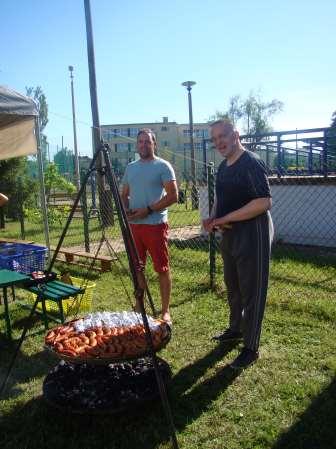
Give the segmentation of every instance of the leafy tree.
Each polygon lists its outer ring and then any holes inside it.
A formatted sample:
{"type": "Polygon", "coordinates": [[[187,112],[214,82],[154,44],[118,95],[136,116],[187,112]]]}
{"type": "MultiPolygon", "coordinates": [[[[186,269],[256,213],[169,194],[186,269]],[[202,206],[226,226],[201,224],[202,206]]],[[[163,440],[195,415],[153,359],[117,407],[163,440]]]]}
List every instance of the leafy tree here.
{"type": "Polygon", "coordinates": [[[229,99],[228,109],[223,112],[217,111],[210,119],[211,121],[226,118],[231,120],[235,126],[240,121],[242,121],[243,129],[245,133],[257,136],[264,133],[271,131],[271,120],[274,115],[281,111],[283,107],[283,103],[275,98],[272,101],[268,102],[263,101],[259,94],[254,94],[252,91],[247,98],[242,100],[238,94],[229,99]]]}
{"type": "Polygon", "coordinates": [[[54,162],[58,167],[58,169],[61,175],[69,174],[71,179],[75,178],[74,177],[74,156],[71,150],[70,150],[66,147],[58,151],[54,156],[54,162]]]}
{"type": "Polygon", "coordinates": [[[26,95],[29,97],[33,98],[37,103],[39,111],[39,116],[40,132],[42,133],[48,122],[48,105],[46,99],[46,97],[41,87],[37,86],[38,87],[26,87],[26,95]]]}
{"type": "Polygon", "coordinates": [[[48,143],[46,134],[43,132],[48,122],[48,106],[45,94],[40,86],[34,87],[26,87],[26,95],[34,99],[38,106],[41,143],[43,163],[45,166],[48,164],[47,153],[47,147],[48,143]]]}
{"type": "Polygon", "coordinates": [[[76,191],[75,185],[65,179],[59,172],[58,168],[54,163],[50,163],[44,173],[45,187],[46,194],[48,203],[50,195],[53,189],[54,190],[64,191],[70,194],[76,191]]]}
{"type": "Polygon", "coordinates": [[[21,157],[0,161],[0,170],[1,174],[0,191],[4,193],[9,197],[9,201],[5,208],[6,215],[10,218],[14,219],[18,219],[21,209],[22,204],[35,204],[38,190],[38,182],[27,175],[27,157],[21,157]]]}
{"type": "MultiPolygon", "coordinates": [[[[51,192],[55,190],[65,192],[70,194],[76,192],[76,187],[59,173],[58,167],[54,163],[50,163],[44,172],[45,188],[47,204],[48,206],[49,204],[51,192]]],[[[58,205],[58,208],[47,207],[48,221],[51,224],[59,223],[61,225],[68,215],[71,208],[67,205],[58,205]]],[[[41,209],[34,206],[29,207],[24,207],[24,216],[30,221],[36,223],[41,223],[42,217],[41,209]]]]}

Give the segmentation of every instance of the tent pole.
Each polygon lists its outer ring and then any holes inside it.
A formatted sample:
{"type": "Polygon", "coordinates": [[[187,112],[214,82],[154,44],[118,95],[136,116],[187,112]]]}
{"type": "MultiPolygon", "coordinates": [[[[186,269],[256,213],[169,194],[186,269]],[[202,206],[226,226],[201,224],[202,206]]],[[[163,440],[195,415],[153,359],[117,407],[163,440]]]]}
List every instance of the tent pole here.
{"type": "Polygon", "coordinates": [[[44,179],[43,162],[41,144],[41,139],[39,121],[39,115],[35,119],[35,132],[37,143],[37,155],[38,167],[40,190],[41,204],[43,219],[45,239],[48,250],[49,258],[50,256],[50,246],[49,231],[47,210],[44,179]]]}

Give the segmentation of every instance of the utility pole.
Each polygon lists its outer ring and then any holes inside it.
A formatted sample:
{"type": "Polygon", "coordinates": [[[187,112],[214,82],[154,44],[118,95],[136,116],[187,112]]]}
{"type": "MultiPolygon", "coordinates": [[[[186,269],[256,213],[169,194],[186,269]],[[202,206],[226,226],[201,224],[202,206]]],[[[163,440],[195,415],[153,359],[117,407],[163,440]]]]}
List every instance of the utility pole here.
{"type": "MultiPolygon", "coordinates": [[[[101,132],[99,120],[97,90],[95,66],[95,61],[93,35],[91,13],[90,0],[84,0],[84,4],[86,24],[87,44],[89,76],[90,87],[91,105],[93,128],[92,126],[93,140],[93,147],[94,153],[97,152],[101,144],[101,132]]],[[[99,154],[97,162],[97,183],[99,198],[99,205],[102,221],[104,226],[114,225],[113,209],[112,194],[105,184],[105,180],[102,171],[104,166],[102,153],[99,154]]]]}
{"type": "Polygon", "coordinates": [[[194,81],[186,81],[182,83],[182,86],[186,87],[188,92],[189,121],[190,143],[191,165],[191,176],[192,188],[191,192],[192,202],[192,209],[198,209],[198,195],[196,185],[196,176],[195,157],[194,140],[193,123],[192,100],[191,93],[192,87],[197,83],[194,81]]]}
{"type": "Polygon", "coordinates": [[[78,153],[77,140],[76,123],[75,106],[74,93],[73,76],[73,72],[74,68],[70,65],[68,68],[70,73],[71,85],[72,107],[73,123],[73,127],[74,149],[74,167],[75,183],[77,190],[78,192],[80,188],[80,177],[79,160],[78,153]]]}

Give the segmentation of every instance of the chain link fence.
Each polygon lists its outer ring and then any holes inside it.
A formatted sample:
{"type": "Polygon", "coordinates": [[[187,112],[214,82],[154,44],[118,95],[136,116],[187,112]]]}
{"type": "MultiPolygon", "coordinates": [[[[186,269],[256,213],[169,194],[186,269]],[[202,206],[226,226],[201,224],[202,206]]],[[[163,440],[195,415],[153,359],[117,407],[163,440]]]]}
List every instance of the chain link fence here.
{"type": "MultiPolygon", "coordinates": [[[[273,201],[272,215],[275,229],[271,269],[270,290],[274,296],[303,298],[317,285],[327,295],[335,290],[336,232],[336,164],[333,138],[328,136],[328,129],[311,130],[269,134],[261,136],[243,136],[242,140],[246,148],[258,153],[267,165],[273,201]]],[[[206,218],[213,202],[216,171],[221,159],[216,153],[210,142],[205,140],[200,151],[195,151],[195,164],[196,180],[192,180],[190,159],[184,154],[167,149],[160,151],[160,156],[170,161],[176,170],[179,190],[179,202],[169,208],[169,239],[170,257],[176,296],[183,278],[184,286],[189,285],[191,294],[197,294],[200,288],[222,287],[222,261],[218,250],[220,234],[207,235],[201,227],[202,218],[206,218]]],[[[127,285],[131,297],[132,291],[127,261],[117,215],[117,211],[106,183],[94,171],[89,178],[74,214],[57,259],[61,270],[72,269],[96,274],[109,271],[127,285]]],[[[19,195],[10,198],[10,203],[15,203],[17,213],[10,218],[4,208],[1,221],[0,239],[20,239],[30,242],[45,244],[41,213],[41,199],[36,195],[33,209],[40,212],[35,216],[28,211],[32,204],[27,205],[19,195]]],[[[55,190],[48,198],[49,239],[52,252],[59,240],[76,196],[55,190]]],[[[155,273],[149,263],[146,271],[154,287],[154,295],[159,296],[155,273]]],[[[129,159],[127,155],[124,164],[119,163],[116,173],[119,183],[122,175],[122,168],[129,159]]],[[[111,154],[113,167],[115,155],[111,154]]]]}

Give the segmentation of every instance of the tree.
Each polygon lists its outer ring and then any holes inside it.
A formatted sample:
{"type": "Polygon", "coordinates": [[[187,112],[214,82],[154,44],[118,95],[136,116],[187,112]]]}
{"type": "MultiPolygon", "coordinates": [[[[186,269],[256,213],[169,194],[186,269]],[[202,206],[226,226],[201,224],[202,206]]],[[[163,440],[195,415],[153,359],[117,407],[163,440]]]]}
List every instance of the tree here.
{"type": "Polygon", "coordinates": [[[50,163],[45,171],[44,175],[45,185],[45,189],[47,198],[47,202],[49,202],[49,199],[52,189],[56,189],[62,191],[64,191],[70,194],[76,191],[75,185],[65,179],[59,172],[58,168],[54,163],[50,163]]]}
{"type": "Polygon", "coordinates": [[[34,87],[26,87],[26,95],[34,99],[37,104],[39,113],[39,120],[41,143],[41,147],[42,153],[43,163],[45,166],[49,163],[47,156],[47,148],[48,144],[47,137],[43,132],[48,122],[48,106],[45,94],[40,86],[34,87]]]}
{"type": "Polygon", "coordinates": [[[71,150],[70,150],[66,147],[58,151],[54,156],[54,162],[57,166],[60,174],[63,176],[67,175],[72,181],[74,178],[74,156],[71,150]]]}
{"type": "Polygon", "coordinates": [[[38,87],[26,87],[26,95],[29,97],[33,98],[37,103],[39,112],[39,116],[40,132],[42,133],[48,122],[48,105],[46,99],[46,97],[41,87],[37,86],[38,87]]]}
{"type": "Polygon", "coordinates": [[[269,102],[263,101],[260,95],[251,92],[248,97],[243,101],[239,95],[232,96],[229,100],[228,109],[223,112],[217,111],[215,115],[209,118],[210,120],[227,119],[231,120],[235,126],[240,121],[242,121],[243,131],[248,134],[259,135],[271,131],[271,120],[273,116],[282,110],[283,104],[280,100],[274,99],[269,102]]]}
{"type": "Polygon", "coordinates": [[[6,214],[9,218],[18,219],[23,203],[28,204],[35,204],[38,190],[38,182],[29,176],[27,174],[27,157],[21,157],[0,161],[0,170],[1,174],[0,191],[4,193],[9,197],[9,201],[5,208],[6,214]]]}

